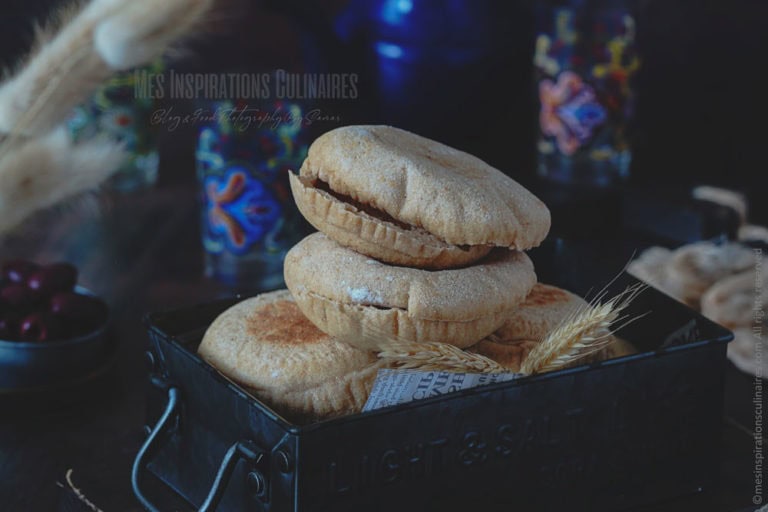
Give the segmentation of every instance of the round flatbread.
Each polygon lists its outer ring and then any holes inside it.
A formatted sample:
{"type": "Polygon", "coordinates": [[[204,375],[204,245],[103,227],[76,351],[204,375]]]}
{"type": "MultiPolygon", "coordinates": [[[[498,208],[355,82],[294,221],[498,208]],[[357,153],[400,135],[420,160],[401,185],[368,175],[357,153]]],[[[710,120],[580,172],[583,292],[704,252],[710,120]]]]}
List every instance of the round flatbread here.
{"type": "Polygon", "coordinates": [[[537,280],[531,261],[524,253],[498,249],[477,264],[466,268],[432,271],[387,265],[341,246],[323,234],[317,233],[306,238],[288,252],[285,262],[285,281],[300,308],[320,329],[338,339],[366,350],[384,349],[394,341],[431,342],[448,343],[463,348],[473,345],[499,328],[512,310],[523,301],[537,280]]]}
{"type": "Polygon", "coordinates": [[[718,245],[711,242],[698,242],[677,249],[665,266],[664,271],[663,290],[694,308],[698,308],[703,295],[715,282],[727,276],[747,270],[754,267],[755,261],[753,250],[739,244],[733,243],[718,245]]]}
{"type": "Polygon", "coordinates": [[[361,411],[367,399],[376,376],[377,362],[375,354],[360,350],[335,340],[315,327],[300,311],[287,289],[260,295],[237,304],[220,315],[208,329],[199,348],[199,355],[230,379],[246,388],[277,411],[290,419],[304,421],[322,419],[361,411]]]}
{"type": "MultiPolygon", "coordinates": [[[[590,306],[584,299],[558,287],[539,283],[535,285],[528,297],[508,318],[502,327],[492,335],[467,350],[490,358],[514,372],[519,372],[523,362],[533,348],[540,344],[550,333],[581,312],[587,310],[590,306]]],[[[636,348],[626,341],[611,335],[605,340],[605,347],[577,360],[569,366],[583,364],[601,360],[610,359],[636,353],[636,348]]]]}
{"type": "Polygon", "coordinates": [[[530,351],[544,339],[549,333],[560,325],[569,317],[590,306],[585,300],[563,289],[544,284],[538,283],[533,288],[524,302],[509,315],[501,328],[468,350],[490,358],[514,372],[518,372],[523,361],[530,351]]]}
{"type": "Polygon", "coordinates": [[[740,328],[734,330],[734,340],[728,345],[727,352],[728,359],[740,370],[746,373],[764,378],[768,375],[768,343],[765,336],[758,336],[749,328],[740,328]]]}
{"type": "Polygon", "coordinates": [[[743,327],[750,327],[756,322],[755,313],[758,306],[763,310],[768,309],[768,292],[766,288],[768,281],[768,273],[750,271],[727,277],[719,281],[708,290],[701,300],[701,309],[703,314],[712,320],[730,329],[735,329],[743,327]]]}
{"type": "Polygon", "coordinates": [[[631,262],[627,268],[627,272],[633,275],[639,279],[659,289],[663,289],[666,274],[665,268],[673,254],[671,250],[663,247],[654,246],[643,251],[636,259],[631,262]]]}
{"type": "Polygon", "coordinates": [[[548,233],[551,221],[549,211],[541,201],[518,183],[474,156],[406,131],[387,126],[348,126],[326,133],[313,143],[298,176],[291,176],[291,186],[299,209],[309,222],[339,243],[384,262],[411,267],[438,269],[466,265],[484,257],[494,245],[523,251],[539,245],[548,233]]]}

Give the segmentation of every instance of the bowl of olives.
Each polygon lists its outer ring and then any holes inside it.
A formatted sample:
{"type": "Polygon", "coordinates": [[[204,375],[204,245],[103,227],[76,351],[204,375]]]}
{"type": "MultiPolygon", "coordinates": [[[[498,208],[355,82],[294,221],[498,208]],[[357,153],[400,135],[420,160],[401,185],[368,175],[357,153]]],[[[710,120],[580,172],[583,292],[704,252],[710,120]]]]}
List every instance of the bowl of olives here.
{"type": "Polygon", "coordinates": [[[107,332],[109,321],[109,310],[106,303],[84,288],[77,285],[78,273],[77,268],[66,262],[41,265],[26,260],[7,261],[1,266],[0,283],[0,391],[36,390],[87,380],[102,369],[114,351],[107,332]]]}

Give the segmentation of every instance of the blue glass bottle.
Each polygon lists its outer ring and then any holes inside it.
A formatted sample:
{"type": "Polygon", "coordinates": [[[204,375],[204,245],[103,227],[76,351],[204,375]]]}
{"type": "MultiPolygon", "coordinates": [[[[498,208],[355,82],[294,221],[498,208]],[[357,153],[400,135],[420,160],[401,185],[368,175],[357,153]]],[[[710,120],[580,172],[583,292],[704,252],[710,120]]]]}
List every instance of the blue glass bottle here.
{"type": "MultiPolygon", "coordinates": [[[[336,22],[336,33],[344,41],[352,41],[365,47],[365,63],[375,98],[374,118],[378,121],[395,125],[467,149],[483,150],[466,145],[473,136],[497,130],[493,123],[503,124],[508,108],[499,119],[500,105],[509,101],[508,78],[516,72],[510,65],[509,55],[526,47],[518,30],[514,29],[515,2],[492,0],[353,0],[336,22]]],[[[368,89],[362,87],[362,94],[369,93],[368,89]]]]}

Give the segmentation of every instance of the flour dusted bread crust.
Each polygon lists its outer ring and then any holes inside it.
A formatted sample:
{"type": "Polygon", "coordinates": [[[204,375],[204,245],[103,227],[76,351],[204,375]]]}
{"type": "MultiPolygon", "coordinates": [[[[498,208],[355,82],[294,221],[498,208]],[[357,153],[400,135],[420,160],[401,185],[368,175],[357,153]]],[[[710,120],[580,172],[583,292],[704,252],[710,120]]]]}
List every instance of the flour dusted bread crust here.
{"type": "Polygon", "coordinates": [[[720,245],[705,241],[687,245],[672,251],[659,247],[650,247],[628,266],[628,272],[656,287],[680,301],[698,309],[702,297],[711,286],[719,280],[731,275],[747,270],[754,265],[754,257],[750,249],[739,244],[731,243],[720,245]]]}
{"type": "Polygon", "coordinates": [[[535,285],[523,303],[509,314],[502,327],[487,338],[470,348],[469,351],[486,356],[515,372],[519,371],[522,362],[531,350],[566,319],[580,310],[589,307],[585,300],[561,288],[539,283],[535,285]]]}
{"type": "Polygon", "coordinates": [[[715,283],[724,277],[750,269],[754,266],[754,255],[751,249],[741,245],[733,243],[719,245],[709,242],[699,242],[682,247],[675,251],[665,268],[665,287],[675,297],[680,299],[691,306],[697,308],[704,293],[715,283]]]}
{"type": "Polygon", "coordinates": [[[673,252],[669,249],[662,247],[654,246],[643,251],[638,258],[632,261],[627,268],[627,272],[633,275],[639,279],[657,288],[663,289],[666,278],[666,266],[672,257],[673,252]]]}
{"type": "Polygon", "coordinates": [[[523,250],[538,246],[550,230],[550,213],[542,202],[518,183],[476,157],[406,131],[386,126],[350,126],[331,131],[318,138],[312,145],[298,177],[292,176],[291,184],[298,207],[310,222],[338,242],[377,259],[399,265],[426,268],[446,268],[469,264],[484,256],[492,246],[523,250]]]}
{"type": "Polygon", "coordinates": [[[233,381],[243,386],[290,419],[305,420],[321,419],[360,411],[368,398],[378,367],[375,354],[360,350],[335,340],[316,328],[300,311],[287,289],[256,296],[237,304],[220,315],[208,329],[199,348],[200,356],[233,381]]]}
{"type": "Polygon", "coordinates": [[[502,327],[494,335],[503,340],[512,340],[523,339],[540,340],[557,327],[568,317],[588,307],[588,303],[582,298],[566,290],[553,286],[541,283],[537,283],[521,305],[514,310],[502,327]]]}
{"type": "MultiPolygon", "coordinates": [[[[703,315],[733,331],[736,339],[728,345],[728,358],[741,370],[754,374],[758,367],[754,355],[755,344],[762,342],[751,333],[756,321],[761,328],[765,327],[765,320],[754,319],[755,306],[768,307],[768,294],[757,294],[768,284],[768,274],[759,272],[757,266],[758,262],[752,248],[736,243],[717,244],[705,241],[683,246],[673,251],[660,248],[651,248],[630,264],[628,271],[656,286],[663,291],[694,308],[700,308],[703,315]]],[[[749,238],[752,234],[741,230],[739,234],[749,238]]],[[[757,227],[755,238],[759,238],[762,227],[757,227]]]]}
{"type": "Polygon", "coordinates": [[[360,205],[338,199],[329,191],[316,188],[309,179],[296,176],[290,173],[290,182],[295,200],[303,216],[309,220],[313,226],[342,245],[391,264],[423,268],[435,269],[456,267],[476,261],[492,251],[491,245],[458,246],[447,243],[423,229],[402,225],[391,220],[383,220],[381,214],[369,213],[360,205]]]}
{"type": "Polygon", "coordinates": [[[768,353],[768,340],[763,336],[757,336],[751,328],[738,328],[733,330],[734,336],[734,340],[728,344],[727,352],[728,358],[737,368],[744,372],[754,375],[768,375],[768,359],[763,354],[760,358],[757,353],[764,354],[768,353]]]}
{"type": "Polygon", "coordinates": [[[706,292],[701,301],[701,309],[703,314],[712,320],[730,329],[744,328],[751,327],[755,321],[754,314],[756,307],[768,308],[768,293],[762,292],[768,284],[768,273],[749,271],[727,277],[719,281],[706,292]],[[761,291],[758,298],[758,291],[761,291]]]}
{"type": "Polygon", "coordinates": [[[323,234],[317,233],[306,238],[289,251],[285,261],[285,280],[297,303],[307,317],[323,331],[342,341],[370,350],[384,348],[394,340],[448,343],[463,348],[473,345],[499,328],[514,308],[524,300],[536,281],[532,263],[524,253],[504,250],[495,251],[476,265],[460,269],[432,271],[387,265],[341,246],[323,234]]]}
{"type": "Polygon", "coordinates": [[[728,358],[742,371],[756,376],[759,368],[763,375],[768,374],[768,357],[758,358],[758,351],[768,352],[765,336],[758,336],[757,333],[764,332],[768,324],[764,316],[756,315],[756,311],[768,309],[768,295],[763,291],[768,283],[768,274],[755,269],[727,277],[719,281],[706,292],[701,301],[702,313],[709,318],[732,330],[735,338],[728,346],[728,358]]]}

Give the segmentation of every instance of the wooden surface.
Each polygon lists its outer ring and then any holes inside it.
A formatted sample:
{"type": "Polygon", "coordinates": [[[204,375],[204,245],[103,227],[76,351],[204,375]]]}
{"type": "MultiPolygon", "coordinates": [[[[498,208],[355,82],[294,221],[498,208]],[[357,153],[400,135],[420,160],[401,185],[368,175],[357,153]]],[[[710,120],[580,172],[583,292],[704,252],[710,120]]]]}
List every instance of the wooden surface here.
{"type": "MultiPolygon", "coordinates": [[[[143,438],[146,369],[143,357],[147,343],[141,316],[150,310],[173,309],[227,295],[227,289],[203,277],[202,249],[199,240],[196,188],[185,185],[170,185],[139,194],[93,196],[35,218],[0,243],[1,258],[23,257],[45,262],[68,260],[80,266],[82,284],[107,299],[112,306],[114,334],[119,344],[118,360],[107,377],[74,396],[28,397],[21,405],[1,403],[0,422],[0,510],[12,512],[74,510],[57,483],[64,484],[69,469],[73,482],[94,505],[105,512],[142,510],[133,497],[130,485],[131,462],[143,438]],[[75,404],[64,403],[75,398],[75,404]]],[[[718,511],[751,510],[752,488],[753,413],[751,380],[729,365],[723,426],[721,487],[716,491],[647,509],[663,511],[683,510],[718,511]]],[[[165,498],[166,510],[189,510],[181,501],[165,498]]],[[[163,494],[162,486],[154,485],[152,496],[163,494]]]]}

